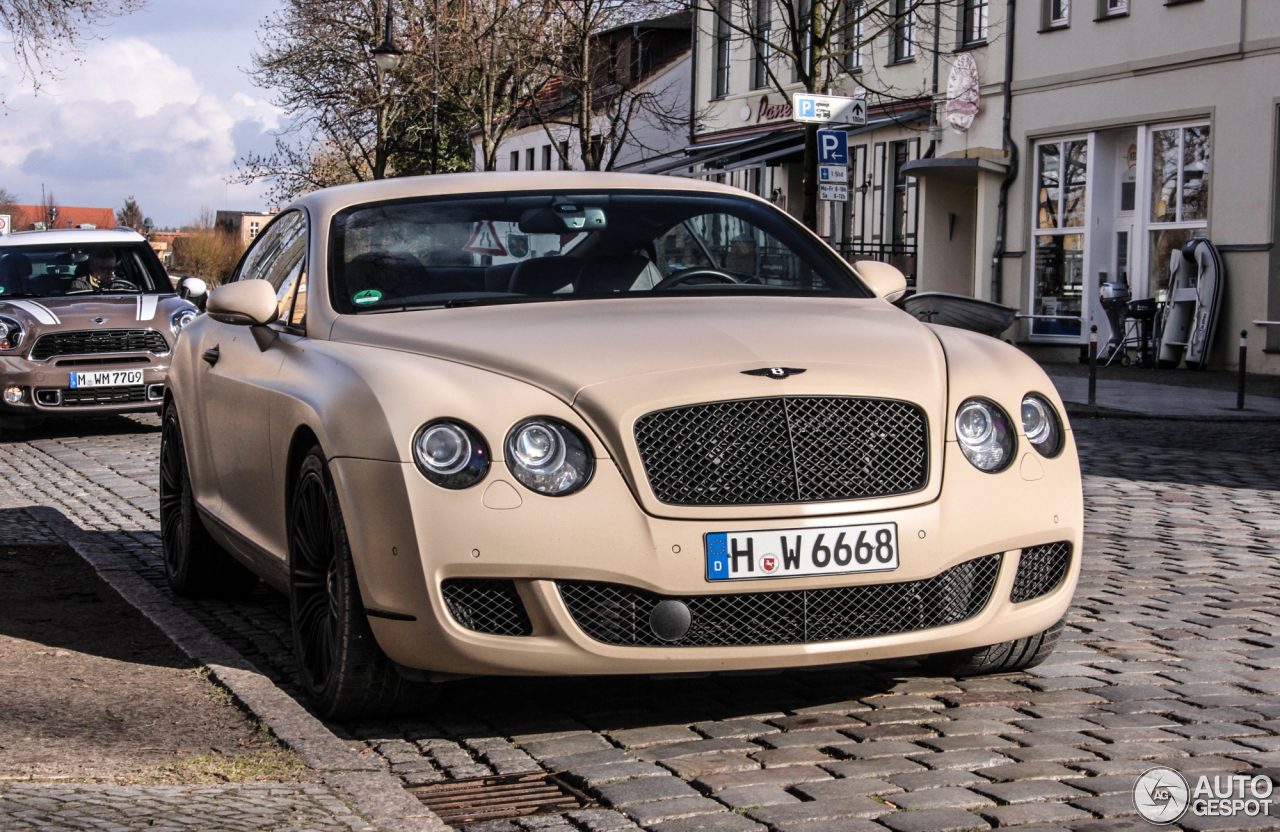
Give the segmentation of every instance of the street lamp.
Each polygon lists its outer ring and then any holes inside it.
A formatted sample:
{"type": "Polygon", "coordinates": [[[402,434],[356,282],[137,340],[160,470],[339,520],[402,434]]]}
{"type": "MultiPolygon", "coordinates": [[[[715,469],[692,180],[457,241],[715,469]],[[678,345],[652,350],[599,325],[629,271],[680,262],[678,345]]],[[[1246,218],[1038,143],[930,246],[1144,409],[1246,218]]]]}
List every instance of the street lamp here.
{"type": "Polygon", "coordinates": [[[150,241],[151,235],[154,228],[154,223],[151,217],[146,217],[142,223],[144,234],[147,240],[150,241]]]}
{"type": "Polygon", "coordinates": [[[377,65],[385,72],[392,72],[397,69],[404,53],[393,43],[392,24],[392,5],[391,0],[387,0],[385,20],[385,34],[383,43],[371,50],[372,54],[377,65]]]}

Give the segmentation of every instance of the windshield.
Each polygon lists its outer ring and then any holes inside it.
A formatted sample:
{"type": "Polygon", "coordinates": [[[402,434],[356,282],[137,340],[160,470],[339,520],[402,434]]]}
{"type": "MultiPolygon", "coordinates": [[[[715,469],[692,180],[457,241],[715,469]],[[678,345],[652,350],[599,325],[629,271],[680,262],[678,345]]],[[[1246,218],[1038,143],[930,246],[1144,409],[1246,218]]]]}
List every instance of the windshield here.
{"type": "Polygon", "coordinates": [[[871,297],[845,263],[780,211],[758,201],[730,196],[652,192],[522,192],[513,195],[447,197],[367,204],[343,210],[333,217],[330,290],[335,308],[342,313],[392,310],[412,307],[611,297],[632,297],[681,292],[815,294],[871,297]]]}
{"type": "Polygon", "coordinates": [[[28,246],[0,248],[0,298],[15,297],[49,297],[108,294],[173,293],[173,288],[154,254],[145,243],[130,244],[85,244],[28,246]]]}

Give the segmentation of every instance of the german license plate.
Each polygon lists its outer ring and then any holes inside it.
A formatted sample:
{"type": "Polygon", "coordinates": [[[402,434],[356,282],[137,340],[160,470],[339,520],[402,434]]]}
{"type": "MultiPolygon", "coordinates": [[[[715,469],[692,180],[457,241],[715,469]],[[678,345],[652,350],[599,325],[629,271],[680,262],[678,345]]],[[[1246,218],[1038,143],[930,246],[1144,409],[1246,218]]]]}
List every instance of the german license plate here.
{"type": "Polygon", "coordinates": [[[142,370],[131,370],[127,371],[106,371],[75,373],[70,374],[70,388],[74,389],[98,387],[142,385],[144,381],[142,370]]]}
{"type": "Polygon", "coordinates": [[[898,568],[899,558],[896,523],[883,523],[816,528],[709,533],[705,535],[706,577],[708,581],[724,581],[828,575],[890,571],[898,568]]]}

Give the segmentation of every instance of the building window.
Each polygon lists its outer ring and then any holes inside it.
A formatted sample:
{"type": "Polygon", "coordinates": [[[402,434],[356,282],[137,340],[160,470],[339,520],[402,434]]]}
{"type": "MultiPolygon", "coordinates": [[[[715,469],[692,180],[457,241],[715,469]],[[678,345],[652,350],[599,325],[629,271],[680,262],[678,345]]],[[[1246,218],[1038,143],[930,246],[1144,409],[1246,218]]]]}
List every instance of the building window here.
{"type": "Polygon", "coordinates": [[[752,89],[762,89],[770,86],[769,67],[769,62],[771,58],[771,5],[772,0],[755,0],[754,21],[754,49],[752,71],[752,89]]]}
{"type": "Polygon", "coordinates": [[[963,0],[962,36],[961,40],[962,46],[970,46],[986,42],[988,35],[989,0],[963,0]]]}
{"type": "Polygon", "coordinates": [[[1059,28],[1068,26],[1070,21],[1070,0],[1044,0],[1044,19],[1042,28],[1046,29],[1059,28]]]}
{"type": "Polygon", "coordinates": [[[891,48],[891,56],[894,63],[913,60],[915,55],[915,8],[916,4],[914,0],[894,0],[894,13],[895,17],[892,31],[891,48]]]}
{"type": "Polygon", "coordinates": [[[258,221],[250,221],[250,235],[251,239],[256,238],[257,234],[258,234],[260,229],[260,225],[258,221]]]}
{"type": "Polygon", "coordinates": [[[728,0],[721,0],[717,7],[717,12],[715,52],[715,97],[722,98],[729,94],[730,86],[729,82],[731,49],[731,32],[729,22],[732,11],[732,3],[728,0]]]}
{"type": "Polygon", "coordinates": [[[1081,317],[1084,284],[1085,212],[1087,191],[1088,143],[1084,138],[1044,143],[1037,146],[1035,157],[1036,196],[1033,223],[1034,248],[1032,314],[1045,317],[1032,319],[1032,335],[1080,337],[1082,329],[1081,317]]]}
{"type": "Polygon", "coordinates": [[[552,169],[551,158],[551,152],[552,148],[550,144],[542,145],[542,164],[541,168],[548,171],[552,169]]]}
{"type": "Polygon", "coordinates": [[[841,44],[845,53],[842,57],[841,62],[846,72],[851,74],[861,71],[863,60],[863,48],[864,16],[865,12],[863,0],[846,0],[844,12],[845,16],[845,23],[841,33],[841,44]]]}
{"type": "Polygon", "coordinates": [[[519,151],[511,151],[510,156],[510,171],[518,171],[520,159],[519,151]]]}
{"type": "Polygon", "coordinates": [[[569,151],[569,141],[566,140],[561,141],[559,146],[560,164],[560,170],[567,170],[571,169],[569,151]]]}
{"type": "Polygon", "coordinates": [[[528,148],[525,152],[525,170],[535,170],[535,148],[528,148]]]}
{"type": "Polygon", "coordinates": [[[1097,19],[1102,20],[1114,17],[1122,17],[1128,14],[1129,0],[1098,0],[1098,12],[1097,19]]]}
{"type": "Polygon", "coordinates": [[[1153,128],[1150,132],[1151,163],[1148,279],[1149,295],[1160,300],[1166,300],[1171,257],[1184,244],[1207,228],[1209,215],[1210,167],[1210,127],[1206,124],[1153,128]]]}

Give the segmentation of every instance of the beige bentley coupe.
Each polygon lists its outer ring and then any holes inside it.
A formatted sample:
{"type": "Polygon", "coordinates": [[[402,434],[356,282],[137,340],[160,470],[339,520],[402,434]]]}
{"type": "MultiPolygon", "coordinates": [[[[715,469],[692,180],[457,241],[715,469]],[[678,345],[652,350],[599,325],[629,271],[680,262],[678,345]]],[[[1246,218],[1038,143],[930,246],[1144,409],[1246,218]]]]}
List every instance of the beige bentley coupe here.
{"type": "Polygon", "coordinates": [[[560,172],[446,175],[343,186],[312,193],[280,212],[176,345],[163,420],[160,504],[165,563],[174,590],[189,595],[243,590],[261,577],[289,596],[301,683],[322,715],[341,719],[396,710],[458,675],[639,674],[800,667],[910,656],[947,675],[1008,671],[1040,663],[1054,647],[1081,568],[1082,494],[1076,448],[1055,387],[1031,359],[994,338],[917,321],[889,303],[906,289],[900,271],[875,262],[848,265],[818,238],[767,202],[730,187],[668,177],[560,172]]]}

